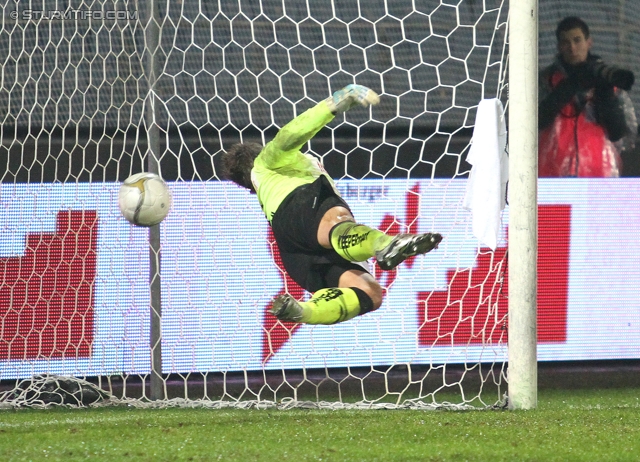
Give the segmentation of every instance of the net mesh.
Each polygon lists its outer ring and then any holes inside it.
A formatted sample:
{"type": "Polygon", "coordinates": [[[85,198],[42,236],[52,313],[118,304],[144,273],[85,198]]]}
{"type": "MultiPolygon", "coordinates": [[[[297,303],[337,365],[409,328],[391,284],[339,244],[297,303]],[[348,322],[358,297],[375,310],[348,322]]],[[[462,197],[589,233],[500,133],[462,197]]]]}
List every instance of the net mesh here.
{"type": "Polygon", "coordinates": [[[20,381],[14,389],[0,393],[0,408],[15,408],[26,407],[45,408],[53,406],[84,407],[106,403],[111,398],[110,394],[92,383],[75,377],[65,377],[47,374],[42,374],[20,381]]]}
{"type": "MultiPolygon", "coordinates": [[[[23,379],[41,374],[89,378],[115,402],[157,405],[264,407],[399,408],[491,406],[503,400],[506,356],[506,260],[504,239],[496,253],[478,245],[462,202],[469,165],[465,163],[478,103],[483,98],[505,98],[507,4],[503,1],[337,2],[258,1],[158,2],[155,14],[143,2],[71,1],[61,11],[59,2],[44,0],[37,5],[5,4],[0,35],[1,158],[6,165],[2,178],[0,233],[0,380],[10,389],[23,379]],[[386,293],[382,309],[340,325],[313,327],[280,323],[265,313],[271,299],[280,293],[307,296],[282,270],[272,236],[254,197],[217,178],[218,155],[237,141],[266,143],[288,121],[349,82],[369,86],[381,94],[381,104],[369,110],[354,110],[337,118],[308,144],[308,151],[320,157],[359,221],[392,233],[438,231],[447,237],[437,252],[407,261],[387,274],[372,266],[386,293]],[[161,226],[162,338],[151,337],[148,231],[128,225],[117,209],[118,182],[154,164],[172,189],[175,207],[161,226]],[[152,358],[161,357],[159,387],[153,392],[152,358]]],[[[3,395],[3,402],[11,404],[16,392],[3,395]]]]}

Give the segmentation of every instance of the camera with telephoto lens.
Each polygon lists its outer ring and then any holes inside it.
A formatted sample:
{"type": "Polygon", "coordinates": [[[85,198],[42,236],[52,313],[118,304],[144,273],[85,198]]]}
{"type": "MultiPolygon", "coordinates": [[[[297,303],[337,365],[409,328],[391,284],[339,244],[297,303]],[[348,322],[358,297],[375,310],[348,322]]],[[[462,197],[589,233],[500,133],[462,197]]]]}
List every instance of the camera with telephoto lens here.
{"type": "Polygon", "coordinates": [[[614,66],[607,65],[601,61],[597,61],[591,65],[592,72],[595,78],[603,81],[609,84],[627,91],[630,90],[634,82],[634,75],[631,71],[614,66]]]}

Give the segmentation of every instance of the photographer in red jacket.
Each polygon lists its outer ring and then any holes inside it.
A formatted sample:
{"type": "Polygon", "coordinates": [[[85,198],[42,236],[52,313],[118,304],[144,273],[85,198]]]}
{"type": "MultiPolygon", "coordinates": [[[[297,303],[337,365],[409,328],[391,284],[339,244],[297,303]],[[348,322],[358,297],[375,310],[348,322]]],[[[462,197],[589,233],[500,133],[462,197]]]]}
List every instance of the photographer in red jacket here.
{"type": "Polygon", "coordinates": [[[558,24],[556,32],[559,52],[555,62],[540,72],[539,91],[539,177],[619,177],[622,169],[620,153],[623,138],[637,131],[637,124],[630,99],[624,90],[630,90],[635,78],[631,71],[604,64],[599,57],[590,53],[592,42],[587,24],[578,17],[566,17],[558,24]]]}

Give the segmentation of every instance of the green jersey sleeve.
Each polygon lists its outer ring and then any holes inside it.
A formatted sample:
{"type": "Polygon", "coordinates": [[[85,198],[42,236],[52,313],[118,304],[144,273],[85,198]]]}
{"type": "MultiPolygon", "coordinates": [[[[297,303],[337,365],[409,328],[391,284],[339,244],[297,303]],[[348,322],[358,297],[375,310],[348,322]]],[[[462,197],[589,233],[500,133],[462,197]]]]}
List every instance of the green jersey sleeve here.
{"type": "Polygon", "coordinates": [[[303,145],[308,141],[324,126],[332,120],[334,116],[325,103],[321,102],[294,119],[282,128],[273,140],[266,145],[255,160],[251,174],[252,182],[262,208],[269,222],[282,202],[293,190],[302,185],[310,183],[326,172],[316,157],[299,152],[303,145]]]}

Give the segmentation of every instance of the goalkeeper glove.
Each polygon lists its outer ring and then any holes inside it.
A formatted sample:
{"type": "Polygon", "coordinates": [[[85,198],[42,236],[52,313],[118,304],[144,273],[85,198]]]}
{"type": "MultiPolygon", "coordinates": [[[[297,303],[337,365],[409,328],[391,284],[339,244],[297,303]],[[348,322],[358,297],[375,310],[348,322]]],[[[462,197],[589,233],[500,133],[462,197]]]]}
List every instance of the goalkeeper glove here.
{"type": "Polygon", "coordinates": [[[370,105],[378,104],[380,99],[377,93],[366,87],[354,84],[349,84],[340,90],[336,91],[333,95],[325,100],[330,110],[335,114],[344,112],[359,104],[364,107],[368,107],[370,105]]]}

